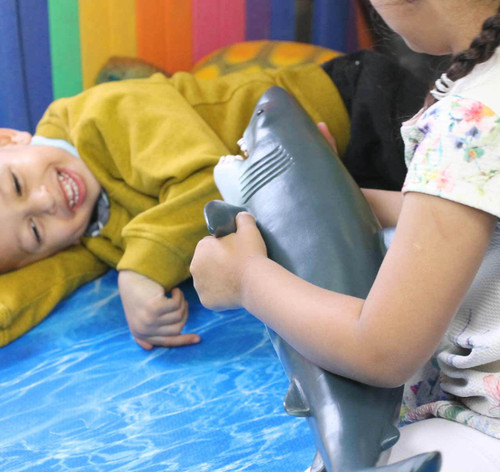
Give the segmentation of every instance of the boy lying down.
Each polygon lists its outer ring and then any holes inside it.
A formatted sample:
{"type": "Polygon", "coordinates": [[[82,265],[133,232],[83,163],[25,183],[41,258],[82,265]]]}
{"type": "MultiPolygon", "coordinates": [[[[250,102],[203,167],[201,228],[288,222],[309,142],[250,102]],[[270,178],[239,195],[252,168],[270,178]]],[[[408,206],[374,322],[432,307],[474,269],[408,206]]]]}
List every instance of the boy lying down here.
{"type": "Polygon", "coordinates": [[[221,155],[238,154],[237,142],[248,123],[255,104],[264,91],[275,85],[283,87],[296,98],[316,122],[325,122],[336,139],[341,156],[346,149],[350,131],[349,115],[341,96],[329,75],[317,64],[293,68],[231,75],[212,80],[200,80],[187,73],[179,73],[170,78],[157,74],[148,79],[113,82],[94,87],[74,97],[61,99],[51,104],[38,125],[35,136],[19,130],[0,129],[0,309],[0,345],[5,345],[20,336],[43,319],[57,303],[81,285],[100,276],[112,266],[119,271],[118,284],[125,314],[132,336],[145,350],[157,346],[180,346],[199,342],[199,335],[181,333],[188,317],[188,305],[177,285],[189,277],[189,266],[197,241],[207,234],[203,216],[203,207],[209,201],[219,197],[211,174],[221,155]]]}

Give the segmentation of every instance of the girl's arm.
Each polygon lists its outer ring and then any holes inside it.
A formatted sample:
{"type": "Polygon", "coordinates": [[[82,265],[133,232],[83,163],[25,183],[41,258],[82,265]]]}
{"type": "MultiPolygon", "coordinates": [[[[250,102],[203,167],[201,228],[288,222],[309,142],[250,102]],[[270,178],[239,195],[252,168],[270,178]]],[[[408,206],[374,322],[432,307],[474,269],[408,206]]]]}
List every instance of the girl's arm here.
{"type": "MultiPolygon", "coordinates": [[[[401,210],[403,199],[402,193],[398,191],[390,191],[374,189],[361,189],[363,194],[382,227],[385,228],[396,226],[401,210]]],[[[330,145],[334,151],[334,152],[338,154],[338,150],[335,139],[324,122],[319,122],[317,126],[320,132],[330,145]]]]}
{"type": "Polygon", "coordinates": [[[307,358],[325,369],[369,384],[390,387],[404,383],[416,369],[430,358],[460,304],[478,269],[487,248],[497,219],[493,216],[466,206],[425,194],[408,193],[404,198],[396,234],[367,299],[363,300],[321,289],[295,276],[267,258],[264,244],[252,218],[247,214],[239,214],[237,233],[221,239],[207,237],[198,245],[192,265],[195,286],[204,305],[213,309],[244,307],[274,330],[307,358]]]}
{"type": "Polygon", "coordinates": [[[403,202],[403,194],[399,191],[393,191],[373,189],[360,189],[368,202],[374,214],[383,228],[393,227],[397,225],[403,202]]]}

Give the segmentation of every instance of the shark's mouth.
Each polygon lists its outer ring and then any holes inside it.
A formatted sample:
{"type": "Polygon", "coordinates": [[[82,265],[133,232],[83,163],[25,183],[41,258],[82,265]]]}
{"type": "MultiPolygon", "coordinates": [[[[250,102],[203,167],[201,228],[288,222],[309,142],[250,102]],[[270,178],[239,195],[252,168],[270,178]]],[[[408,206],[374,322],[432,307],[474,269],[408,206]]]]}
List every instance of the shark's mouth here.
{"type": "Polygon", "coordinates": [[[249,156],[248,148],[244,138],[244,136],[237,141],[237,143],[241,150],[244,155],[248,158],[249,156]]]}
{"type": "Polygon", "coordinates": [[[294,158],[280,145],[273,150],[256,161],[251,164],[240,176],[240,186],[243,204],[246,204],[254,194],[277,177],[282,174],[294,165],[294,158]]]}

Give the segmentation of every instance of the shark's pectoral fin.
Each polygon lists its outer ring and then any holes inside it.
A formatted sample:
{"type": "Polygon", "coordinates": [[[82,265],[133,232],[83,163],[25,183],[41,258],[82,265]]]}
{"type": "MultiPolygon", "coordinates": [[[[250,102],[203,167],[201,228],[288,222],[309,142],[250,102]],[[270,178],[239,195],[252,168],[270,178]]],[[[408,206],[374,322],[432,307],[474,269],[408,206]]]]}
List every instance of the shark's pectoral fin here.
{"type": "Polygon", "coordinates": [[[297,417],[307,417],[311,415],[311,411],[300,385],[296,378],[292,378],[286,395],[284,401],[284,406],[285,410],[289,415],[297,417]]]}
{"type": "Polygon", "coordinates": [[[213,200],[206,204],[204,210],[204,216],[209,232],[217,237],[222,237],[232,233],[236,232],[236,224],[235,219],[237,214],[247,209],[241,207],[232,205],[220,200],[213,200]]]}
{"type": "Polygon", "coordinates": [[[384,451],[392,447],[399,440],[400,434],[398,428],[391,424],[388,424],[384,432],[384,436],[382,440],[380,445],[383,451],[384,451]]]}

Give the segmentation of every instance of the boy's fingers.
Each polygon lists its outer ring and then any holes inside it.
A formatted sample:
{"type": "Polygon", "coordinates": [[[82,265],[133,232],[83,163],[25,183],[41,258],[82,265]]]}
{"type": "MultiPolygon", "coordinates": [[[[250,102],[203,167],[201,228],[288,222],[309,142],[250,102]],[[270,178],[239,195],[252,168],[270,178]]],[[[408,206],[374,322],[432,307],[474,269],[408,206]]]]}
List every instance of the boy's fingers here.
{"type": "Polygon", "coordinates": [[[179,308],[175,310],[166,311],[161,314],[158,318],[158,325],[161,326],[171,325],[179,323],[183,320],[186,320],[188,315],[188,307],[187,302],[183,301],[183,302],[179,308]]]}
{"type": "Polygon", "coordinates": [[[141,347],[146,350],[151,350],[153,347],[153,345],[139,338],[135,337],[134,338],[137,344],[141,347]]]}
{"type": "Polygon", "coordinates": [[[178,288],[174,288],[171,292],[170,297],[167,297],[171,302],[174,306],[181,306],[185,299],[183,292],[178,288]]]}
{"type": "Polygon", "coordinates": [[[147,346],[142,346],[138,340],[148,343],[153,344],[152,338],[172,337],[180,335],[187,321],[187,315],[182,314],[176,315],[174,319],[169,320],[161,319],[155,325],[143,326],[138,329],[131,328],[131,333],[141,346],[147,349],[147,346]]]}
{"type": "Polygon", "coordinates": [[[171,297],[174,298],[182,297],[183,294],[181,290],[177,287],[176,287],[171,290],[171,297]]]}
{"type": "Polygon", "coordinates": [[[153,313],[159,317],[165,314],[176,311],[180,310],[186,302],[181,291],[173,292],[171,297],[164,295],[160,297],[154,299],[150,301],[149,308],[153,313]]]}
{"type": "Polygon", "coordinates": [[[165,337],[176,336],[180,335],[182,330],[184,327],[187,320],[184,318],[179,321],[175,323],[158,325],[153,328],[137,333],[138,336],[147,342],[151,342],[150,339],[158,337],[165,337]]]}
{"type": "Polygon", "coordinates": [[[201,340],[200,336],[196,334],[180,334],[182,335],[170,336],[153,336],[148,338],[148,342],[152,343],[155,346],[170,347],[174,347],[185,346],[199,343],[201,340]]]}

